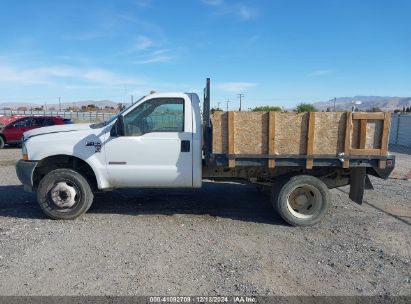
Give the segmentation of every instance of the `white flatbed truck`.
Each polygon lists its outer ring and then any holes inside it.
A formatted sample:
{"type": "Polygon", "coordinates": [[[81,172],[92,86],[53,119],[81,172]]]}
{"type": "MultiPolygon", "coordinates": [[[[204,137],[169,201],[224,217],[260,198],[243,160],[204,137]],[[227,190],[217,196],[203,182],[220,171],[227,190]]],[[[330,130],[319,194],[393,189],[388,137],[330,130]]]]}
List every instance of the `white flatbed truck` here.
{"type": "MultiPolygon", "coordinates": [[[[210,112],[210,79],[207,83],[204,93],[203,118],[200,113],[200,99],[196,93],[154,93],[144,97],[108,121],[95,124],[74,124],[41,128],[24,133],[22,148],[22,158],[16,165],[16,172],[26,191],[36,192],[39,206],[52,219],[74,219],[85,213],[91,206],[95,192],[104,192],[119,188],[201,188],[203,179],[243,181],[272,189],[271,202],[284,220],[292,225],[308,226],[319,222],[327,213],[330,202],[329,189],[351,184],[350,198],[357,203],[362,203],[364,189],[372,187],[367,174],[386,179],[394,168],[395,158],[387,153],[380,154],[351,156],[345,155],[285,155],[270,153],[258,155],[213,152],[213,125],[210,112]]],[[[386,144],[383,137],[381,152],[386,144]]]]}

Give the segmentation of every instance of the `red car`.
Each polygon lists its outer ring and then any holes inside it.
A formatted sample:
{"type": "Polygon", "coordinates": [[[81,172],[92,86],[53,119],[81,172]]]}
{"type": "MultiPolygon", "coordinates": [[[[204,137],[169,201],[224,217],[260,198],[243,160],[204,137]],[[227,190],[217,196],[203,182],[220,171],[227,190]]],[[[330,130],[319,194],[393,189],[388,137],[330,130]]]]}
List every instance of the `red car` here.
{"type": "Polygon", "coordinates": [[[48,126],[69,124],[72,123],[70,119],[65,119],[60,117],[44,116],[31,116],[29,117],[24,117],[16,120],[10,123],[3,127],[0,127],[0,149],[4,147],[6,143],[10,145],[16,144],[20,144],[24,132],[34,129],[48,126]]]}

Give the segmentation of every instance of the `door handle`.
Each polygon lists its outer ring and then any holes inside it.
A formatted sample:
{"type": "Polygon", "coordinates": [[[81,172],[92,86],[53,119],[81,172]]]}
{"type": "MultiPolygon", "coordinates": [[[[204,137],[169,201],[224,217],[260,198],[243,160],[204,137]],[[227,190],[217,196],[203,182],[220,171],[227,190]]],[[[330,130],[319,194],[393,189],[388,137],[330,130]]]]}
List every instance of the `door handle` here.
{"type": "Polygon", "coordinates": [[[182,140],[181,143],[181,152],[190,152],[190,141],[188,140],[182,140]]]}

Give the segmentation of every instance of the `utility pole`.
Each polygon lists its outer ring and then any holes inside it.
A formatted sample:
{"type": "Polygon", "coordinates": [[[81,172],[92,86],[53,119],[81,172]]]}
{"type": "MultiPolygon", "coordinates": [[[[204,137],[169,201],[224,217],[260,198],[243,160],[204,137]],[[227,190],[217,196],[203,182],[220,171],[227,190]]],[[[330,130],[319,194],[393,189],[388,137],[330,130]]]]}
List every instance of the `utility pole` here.
{"type": "Polygon", "coordinates": [[[230,99],[227,99],[226,104],[226,110],[228,113],[228,105],[230,101],[230,99]]]}
{"type": "Polygon", "coordinates": [[[220,110],[220,106],[221,102],[217,102],[217,109],[220,110]]]}
{"type": "Polygon", "coordinates": [[[240,100],[240,104],[239,111],[243,110],[242,109],[242,99],[244,96],[244,94],[237,94],[237,96],[238,96],[240,100]]]}
{"type": "Polygon", "coordinates": [[[61,112],[61,100],[59,96],[58,100],[59,98],[59,112],[61,112]]]}
{"type": "Polygon", "coordinates": [[[336,96],[334,99],[334,113],[336,110],[336,96]]]}
{"type": "Polygon", "coordinates": [[[131,103],[133,106],[134,102],[134,97],[135,96],[131,95],[131,103]]]}

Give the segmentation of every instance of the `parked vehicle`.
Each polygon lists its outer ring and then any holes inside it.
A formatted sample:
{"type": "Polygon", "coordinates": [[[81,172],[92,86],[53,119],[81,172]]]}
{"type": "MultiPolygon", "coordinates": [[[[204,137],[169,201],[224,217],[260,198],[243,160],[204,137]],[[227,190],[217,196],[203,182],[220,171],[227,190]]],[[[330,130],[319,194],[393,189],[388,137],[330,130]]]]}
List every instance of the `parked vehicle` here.
{"type": "Polygon", "coordinates": [[[21,144],[22,140],[23,133],[30,130],[44,127],[57,125],[72,124],[71,120],[59,117],[45,116],[30,116],[26,117],[20,118],[0,128],[0,149],[4,147],[6,144],[13,145],[21,144]]]}
{"type": "Polygon", "coordinates": [[[26,115],[15,115],[17,114],[8,115],[0,114],[0,126],[2,125],[4,126],[9,124],[15,121],[20,118],[26,117],[26,115]]]}
{"type": "Polygon", "coordinates": [[[45,214],[54,219],[74,219],[86,212],[93,202],[93,193],[108,191],[119,188],[201,188],[203,178],[219,180],[239,181],[272,188],[271,203],[285,221],[293,225],[308,226],[319,222],[327,213],[330,203],[329,189],[350,184],[350,198],[357,203],[362,203],[364,189],[372,188],[368,174],[387,179],[393,169],[395,158],[387,153],[388,117],[385,113],[277,113],[226,112],[210,116],[210,82],[208,78],[204,97],[203,120],[200,115],[200,100],[196,93],[155,93],[144,97],[108,121],[100,124],[65,125],[32,130],[25,133],[22,148],[23,158],[16,164],[16,172],[26,191],[36,191],[39,205],[45,214]],[[372,127],[376,126],[375,120],[381,120],[380,132],[375,130],[367,135],[367,119],[372,120],[372,127]],[[327,154],[316,154],[316,148],[333,150],[327,154]],[[354,133],[359,139],[359,147],[351,140],[354,133]],[[361,119],[361,129],[352,120],[361,119]],[[369,147],[380,142],[380,148],[369,147]],[[283,151],[297,151],[291,155],[283,151]],[[316,115],[320,123],[314,124],[316,115]]]}

